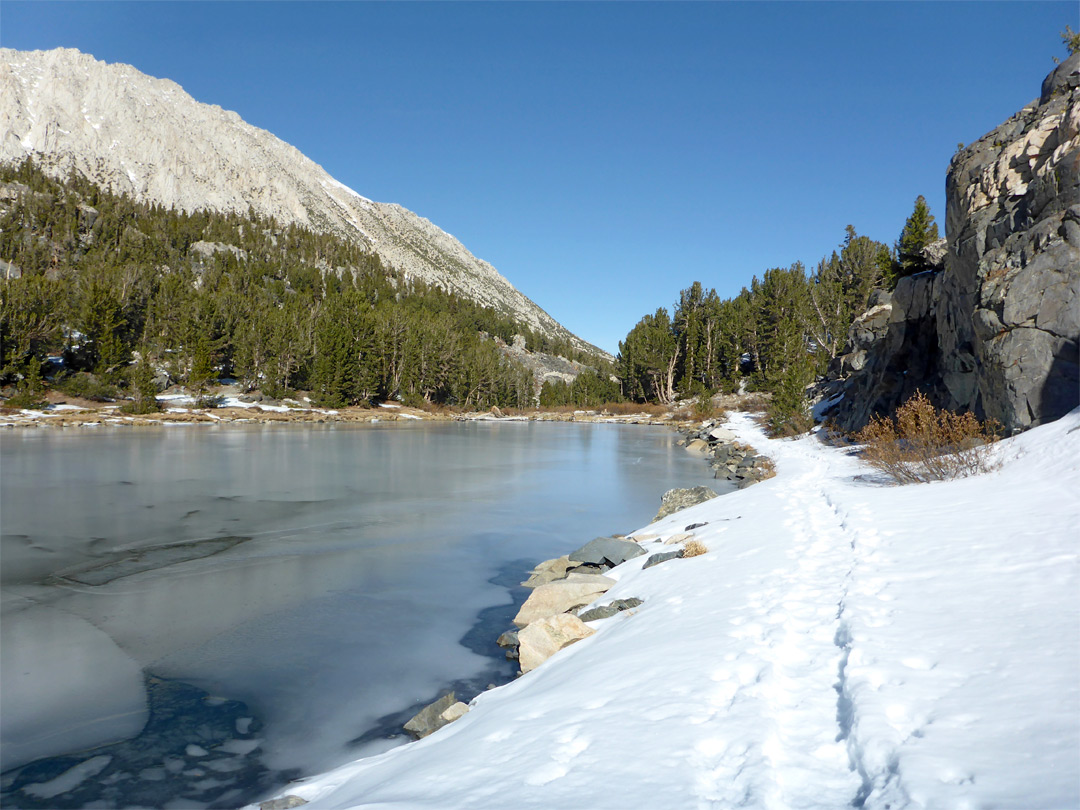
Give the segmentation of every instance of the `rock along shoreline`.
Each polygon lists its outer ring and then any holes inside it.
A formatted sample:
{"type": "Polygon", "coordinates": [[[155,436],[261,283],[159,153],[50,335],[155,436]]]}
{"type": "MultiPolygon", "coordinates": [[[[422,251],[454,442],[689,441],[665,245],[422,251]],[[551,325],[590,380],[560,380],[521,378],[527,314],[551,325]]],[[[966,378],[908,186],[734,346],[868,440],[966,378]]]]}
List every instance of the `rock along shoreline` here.
{"type": "MultiPolygon", "coordinates": [[[[532,591],[512,620],[512,626],[499,635],[494,644],[503,649],[507,660],[519,662],[518,677],[532,671],[563,649],[597,632],[591,625],[625,612],[630,616],[645,600],[633,597],[603,601],[604,594],[618,582],[606,574],[630,560],[645,557],[642,570],[677,559],[701,555],[707,551],[693,531],[707,524],[688,523],[683,530],[656,534],[641,531],[626,535],[615,534],[596,538],[565,555],[538,563],[520,585],[532,591]]],[[[770,458],[758,454],[753,447],[739,442],[735,434],[720,425],[719,420],[710,420],[680,427],[685,436],[676,443],[710,463],[715,478],[728,480],[741,489],[776,475],[770,458]]],[[[430,735],[466,714],[472,705],[459,700],[451,690],[417,712],[403,727],[416,741],[430,735]]],[[[651,523],[719,495],[707,486],[669,490],[662,496],[660,509],[651,523]]],[[[296,805],[274,804],[283,798],[261,804],[262,810],[277,810],[296,805]]]]}

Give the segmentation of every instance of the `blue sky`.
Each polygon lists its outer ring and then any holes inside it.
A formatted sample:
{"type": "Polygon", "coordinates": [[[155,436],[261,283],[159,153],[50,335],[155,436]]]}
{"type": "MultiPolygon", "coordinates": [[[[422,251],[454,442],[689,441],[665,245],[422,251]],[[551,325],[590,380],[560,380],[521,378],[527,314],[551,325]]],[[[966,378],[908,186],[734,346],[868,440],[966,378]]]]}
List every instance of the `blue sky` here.
{"type": "Polygon", "coordinates": [[[404,205],[453,234],[572,331],[611,352],[641,316],[673,301],[695,279],[729,298],[767,269],[800,261],[810,267],[842,241],[846,224],[880,241],[894,242],[919,193],[925,196],[944,231],[946,168],[958,142],[972,142],[1037,97],[1041,80],[1065,52],[1058,34],[1067,24],[1080,29],[1076,2],[429,3],[203,2],[50,3],[1,1],[0,46],[24,49],[71,47],[180,83],[195,99],[230,109],[299,148],[341,181],[370,198],[404,205]]]}

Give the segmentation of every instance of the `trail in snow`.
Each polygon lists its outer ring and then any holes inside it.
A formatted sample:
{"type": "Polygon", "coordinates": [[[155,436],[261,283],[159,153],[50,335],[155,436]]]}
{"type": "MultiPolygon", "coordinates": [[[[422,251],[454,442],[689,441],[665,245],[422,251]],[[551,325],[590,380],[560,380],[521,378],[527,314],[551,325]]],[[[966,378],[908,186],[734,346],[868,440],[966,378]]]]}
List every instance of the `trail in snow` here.
{"type": "Polygon", "coordinates": [[[643,556],[614,569],[619,582],[602,600],[643,597],[643,606],[591,625],[598,631],[513,683],[479,696],[468,715],[430,738],[309,780],[291,790],[319,808],[612,808],[640,807],[787,810],[946,808],[1073,810],[1080,805],[1080,417],[1080,411],[1001,445],[1002,471],[959,481],[902,487],[876,485],[856,457],[811,438],[770,442],[747,416],[733,416],[730,427],[776,462],[778,477],[665,518],[647,529],[664,539],[695,523],[710,553],[642,570],[643,556]]]}

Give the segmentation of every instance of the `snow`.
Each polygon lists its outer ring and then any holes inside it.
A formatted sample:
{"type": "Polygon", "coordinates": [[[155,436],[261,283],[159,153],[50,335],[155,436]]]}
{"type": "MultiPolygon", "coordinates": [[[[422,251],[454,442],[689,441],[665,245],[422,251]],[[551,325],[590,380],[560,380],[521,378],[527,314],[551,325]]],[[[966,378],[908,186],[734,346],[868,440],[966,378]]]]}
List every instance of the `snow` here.
{"type": "Polygon", "coordinates": [[[319,181],[325,186],[328,184],[344,191],[364,202],[369,204],[373,202],[346,185],[331,177],[327,176],[325,180],[319,181]]]}
{"type": "Polygon", "coordinates": [[[463,718],[425,739],[291,785],[286,792],[307,799],[311,809],[361,807],[588,808],[876,808],[1075,808],[1080,805],[1080,588],[1077,548],[1080,533],[1080,408],[1059,421],[998,444],[999,469],[964,480],[898,487],[885,484],[846,449],[826,446],[815,437],[771,442],[744,414],[732,417],[729,427],[775,461],[778,477],[680,512],[638,532],[656,534],[649,551],[691,524],[710,552],[642,570],[644,555],[614,570],[618,583],[598,603],[636,596],[645,604],[591,625],[598,631],[512,683],[480,695],[463,718]]]}

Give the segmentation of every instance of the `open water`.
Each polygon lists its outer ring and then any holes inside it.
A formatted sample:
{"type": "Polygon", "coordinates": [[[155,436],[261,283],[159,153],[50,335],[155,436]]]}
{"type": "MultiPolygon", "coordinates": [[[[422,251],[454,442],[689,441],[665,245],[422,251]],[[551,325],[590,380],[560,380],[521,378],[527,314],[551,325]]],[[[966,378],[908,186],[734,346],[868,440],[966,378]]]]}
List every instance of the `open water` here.
{"type": "Polygon", "coordinates": [[[650,522],[666,489],[715,483],[706,464],[675,445],[677,433],[656,427],[559,423],[485,422],[364,426],[165,427],[149,430],[7,432],[0,443],[0,764],[4,807],[236,807],[295,778],[403,743],[400,723],[451,686],[465,699],[514,675],[494,642],[526,594],[516,585],[536,562],[565,553],[599,535],[631,531],[650,522]]]}

